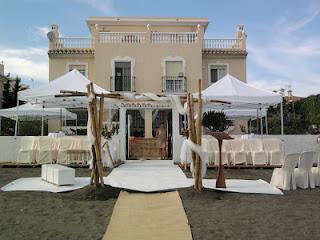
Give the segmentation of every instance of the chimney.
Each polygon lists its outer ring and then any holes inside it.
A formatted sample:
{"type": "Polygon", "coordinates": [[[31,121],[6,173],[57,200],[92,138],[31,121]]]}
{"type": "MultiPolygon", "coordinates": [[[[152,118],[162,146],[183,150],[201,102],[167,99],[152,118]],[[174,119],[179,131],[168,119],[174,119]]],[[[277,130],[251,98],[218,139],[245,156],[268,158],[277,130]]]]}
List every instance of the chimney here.
{"type": "Polygon", "coordinates": [[[51,26],[51,30],[47,33],[47,37],[49,41],[49,48],[50,50],[55,48],[55,43],[56,45],[57,38],[59,38],[59,34],[58,25],[56,24],[52,24],[51,26]]]}
{"type": "Polygon", "coordinates": [[[0,66],[0,75],[4,76],[4,65],[3,61],[1,61],[0,66]]]}

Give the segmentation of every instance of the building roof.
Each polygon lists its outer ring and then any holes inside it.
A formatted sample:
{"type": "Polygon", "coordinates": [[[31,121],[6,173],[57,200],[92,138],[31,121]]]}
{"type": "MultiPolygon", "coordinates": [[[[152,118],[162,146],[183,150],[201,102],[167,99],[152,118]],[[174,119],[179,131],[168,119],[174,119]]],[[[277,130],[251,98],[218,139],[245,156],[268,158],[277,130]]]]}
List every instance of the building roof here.
{"type": "Polygon", "coordinates": [[[92,16],[87,19],[87,24],[91,32],[91,28],[95,26],[95,24],[106,25],[148,25],[146,24],[155,25],[182,25],[186,26],[195,25],[195,26],[199,24],[202,25],[206,28],[209,24],[208,19],[204,18],[192,18],[164,17],[116,17],[96,16],[92,16]]]}
{"type": "Polygon", "coordinates": [[[296,102],[304,98],[305,97],[297,96],[286,96],[284,97],[287,102],[296,102]]]}

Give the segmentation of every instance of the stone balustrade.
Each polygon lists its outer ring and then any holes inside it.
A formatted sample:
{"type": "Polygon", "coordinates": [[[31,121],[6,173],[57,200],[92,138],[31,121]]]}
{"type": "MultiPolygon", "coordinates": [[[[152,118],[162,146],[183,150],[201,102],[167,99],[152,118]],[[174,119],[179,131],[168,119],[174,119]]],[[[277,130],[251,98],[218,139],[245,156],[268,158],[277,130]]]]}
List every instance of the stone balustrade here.
{"type": "MultiPolygon", "coordinates": [[[[195,32],[126,32],[100,32],[98,36],[97,42],[101,44],[130,44],[134,45],[145,44],[148,42],[152,44],[196,44],[198,40],[197,33],[195,32]]],[[[50,43],[50,50],[87,49],[94,49],[94,39],[85,37],[63,37],[53,39],[50,43]]],[[[205,50],[215,49],[240,50],[246,50],[246,39],[238,38],[236,39],[204,39],[202,43],[202,49],[205,50]]]]}

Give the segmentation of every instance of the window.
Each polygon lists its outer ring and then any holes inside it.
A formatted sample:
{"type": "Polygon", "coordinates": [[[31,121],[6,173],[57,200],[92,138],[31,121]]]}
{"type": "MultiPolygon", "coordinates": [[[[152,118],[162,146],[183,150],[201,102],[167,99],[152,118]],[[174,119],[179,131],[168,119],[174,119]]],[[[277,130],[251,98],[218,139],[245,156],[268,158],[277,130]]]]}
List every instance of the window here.
{"type": "Polygon", "coordinates": [[[166,74],[164,78],[165,82],[164,87],[165,87],[164,91],[167,92],[183,92],[184,90],[184,81],[183,62],[181,61],[166,61],[165,64],[165,72],[166,74]]]}
{"type": "Polygon", "coordinates": [[[187,115],[183,115],[179,114],[179,134],[181,135],[185,135],[188,128],[187,115]]]}
{"type": "MultiPolygon", "coordinates": [[[[87,126],[88,114],[87,109],[83,109],[79,108],[80,109],[67,109],[71,112],[77,114],[77,122],[76,124],[76,120],[67,120],[67,126],[80,126],[84,127],[87,126]]],[[[61,116],[62,119],[64,119],[64,116],[61,116]]]]}
{"type": "Polygon", "coordinates": [[[87,65],[83,64],[73,64],[69,65],[69,71],[71,71],[75,69],[77,70],[83,75],[87,77],[87,65]]]}
{"type": "Polygon", "coordinates": [[[131,91],[131,62],[115,62],[115,67],[114,86],[114,90],[117,91],[131,91]]]}
{"type": "Polygon", "coordinates": [[[228,70],[228,66],[226,65],[210,65],[209,68],[209,81],[210,83],[214,83],[221,79],[222,78],[227,74],[228,70]]]}

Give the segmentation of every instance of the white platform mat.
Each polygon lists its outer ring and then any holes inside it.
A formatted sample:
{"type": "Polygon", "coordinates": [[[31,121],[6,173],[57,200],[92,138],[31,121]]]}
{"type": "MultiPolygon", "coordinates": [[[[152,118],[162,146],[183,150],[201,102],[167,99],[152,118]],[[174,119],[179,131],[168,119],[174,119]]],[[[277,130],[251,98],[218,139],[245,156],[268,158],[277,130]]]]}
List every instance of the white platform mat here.
{"type": "Polygon", "coordinates": [[[129,161],[115,169],[105,178],[105,184],[113,187],[130,190],[144,192],[155,192],[159,191],[172,190],[176,189],[189,187],[193,186],[193,182],[190,182],[182,171],[178,166],[174,165],[172,161],[152,160],[146,160],[144,161],[129,161]]]}
{"type": "Polygon", "coordinates": [[[54,193],[70,191],[82,188],[85,186],[89,185],[90,181],[90,177],[79,177],[75,178],[75,183],[74,185],[66,186],[58,186],[47,182],[43,180],[39,177],[33,177],[31,178],[20,178],[13,181],[1,188],[2,191],[39,191],[54,192],[54,193]]]}
{"type": "Polygon", "coordinates": [[[279,195],[283,195],[282,191],[272,186],[268,183],[265,181],[260,179],[258,180],[250,180],[230,179],[226,179],[226,184],[227,188],[216,188],[216,180],[214,179],[203,179],[203,187],[205,188],[228,192],[247,193],[269,194],[279,195]]]}

